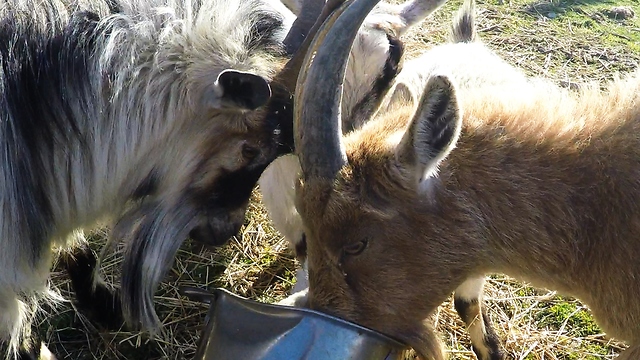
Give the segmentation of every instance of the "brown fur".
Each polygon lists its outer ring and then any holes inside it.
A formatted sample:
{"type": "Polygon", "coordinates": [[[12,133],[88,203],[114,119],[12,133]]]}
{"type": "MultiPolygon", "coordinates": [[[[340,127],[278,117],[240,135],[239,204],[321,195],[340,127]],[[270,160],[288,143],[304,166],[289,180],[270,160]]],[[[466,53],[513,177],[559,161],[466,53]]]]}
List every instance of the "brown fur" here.
{"type": "Polygon", "coordinates": [[[298,206],[307,230],[311,306],[408,341],[424,358],[441,358],[423,321],[466,279],[488,273],[502,273],[579,298],[591,308],[596,319],[608,335],[627,341],[632,347],[619,358],[628,359],[640,350],[640,240],[636,237],[640,230],[640,79],[635,75],[611,83],[604,92],[594,87],[574,93],[543,82],[533,82],[518,92],[512,87],[491,86],[480,91],[472,87],[457,89],[439,85],[431,91],[450,91],[450,109],[462,118],[461,134],[451,153],[440,164],[438,173],[420,182],[423,173],[415,160],[402,156],[415,150],[412,141],[400,142],[417,109],[410,103],[392,104],[392,108],[343,139],[348,161],[334,181],[314,178],[298,185],[298,206]],[[368,241],[362,254],[349,255],[345,253],[361,240],[368,241]]]}

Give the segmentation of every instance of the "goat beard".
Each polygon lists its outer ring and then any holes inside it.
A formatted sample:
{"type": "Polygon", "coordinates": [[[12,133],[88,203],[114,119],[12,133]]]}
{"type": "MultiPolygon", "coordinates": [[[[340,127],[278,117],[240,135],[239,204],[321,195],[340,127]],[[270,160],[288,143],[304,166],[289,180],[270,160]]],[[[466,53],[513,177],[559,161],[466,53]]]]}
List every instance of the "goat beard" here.
{"type": "Polygon", "coordinates": [[[124,249],[121,280],[121,301],[124,317],[128,325],[134,328],[148,331],[153,334],[160,328],[161,323],[155,311],[153,297],[160,283],[173,264],[178,250],[192,228],[197,225],[198,213],[197,209],[183,198],[172,202],[164,202],[158,199],[151,200],[147,199],[125,213],[114,227],[111,233],[111,238],[109,246],[121,241],[125,243],[124,249]]]}
{"type": "Polygon", "coordinates": [[[398,339],[403,341],[406,344],[412,347],[416,352],[421,360],[445,360],[442,344],[436,334],[432,325],[428,320],[426,320],[413,331],[399,333],[398,339]]]}

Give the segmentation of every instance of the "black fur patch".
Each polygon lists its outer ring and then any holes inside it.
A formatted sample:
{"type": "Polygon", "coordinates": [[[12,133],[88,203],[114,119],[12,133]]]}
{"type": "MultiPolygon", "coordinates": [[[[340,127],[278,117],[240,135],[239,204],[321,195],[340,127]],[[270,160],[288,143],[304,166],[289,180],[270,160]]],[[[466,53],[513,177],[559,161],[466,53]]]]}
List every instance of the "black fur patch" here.
{"type": "Polygon", "coordinates": [[[17,360],[37,360],[40,358],[41,342],[39,338],[36,334],[32,334],[28,341],[23,343],[19,348],[17,356],[17,360]]]}
{"type": "Polygon", "coordinates": [[[86,114],[92,113],[91,105],[83,95],[89,93],[88,85],[92,77],[87,67],[95,50],[97,15],[90,12],[78,12],[73,14],[68,24],[53,35],[40,33],[33,24],[26,24],[10,19],[4,19],[0,25],[0,38],[10,40],[0,42],[0,56],[2,60],[3,86],[3,94],[7,115],[12,121],[4,125],[14,135],[21,138],[28,150],[47,150],[49,154],[58,141],[82,140],[78,119],[74,114],[81,110],[86,114]]]}
{"type": "Polygon", "coordinates": [[[239,170],[231,172],[224,172],[220,174],[212,186],[207,189],[196,196],[196,201],[199,201],[202,207],[208,209],[236,209],[245,205],[248,201],[252,191],[260,176],[266,167],[266,164],[255,167],[250,165],[239,170]]]}
{"type": "Polygon", "coordinates": [[[431,136],[428,141],[429,147],[434,154],[438,154],[448,146],[454,136],[456,129],[456,122],[450,117],[455,115],[454,113],[450,113],[449,110],[451,106],[456,106],[455,104],[451,104],[451,98],[453,95],[448,91],[443,93],[433,94],[426,95],[432,97],[434,107],[431,108],[431,113],[428,119],[431,123],[430,126],[431,136]]]}
{"type": "Polygon", "coordinates": [[[484,340],[485,345],[490,349],[489,360],[503,360],[507,358],[506,354],[503,349],[499,338],[494,329],[488,316],[484,310],[483,310],[482,314],[486,332],[484,340]]]}
{"type": "Polygon", "coordinates": [[[242,223],[230,218],[229,214],[240,209],[246,209],[253,189],[258,180],[268,163],[251,164],[239,170],[222,172],[211,186],[201,189],[193,189],[189,195],[202,215],[207,219],[206,224],[202,224],[191,230],[189,235],[192,239],[204,244],[215,246],[223,245],[240,230],[242,223]]]}
{"type": "Polygon", "coordinates": [[[122,13],[123,10],[119,3],[115,0],[106,0],[106,2],[109,8],[111,14],[117,14],[122,13]]]}
{"type": "Polygon", "coordinates": [[[387,37],[389,44],[389,53],[383,69],[382,76],[376,80],[374,87],[374,91],[380,96],[386,93],[389,89],[392,82],[401,70],[401,63],[404,52],[404,44],[397,38],[388,34],[387,37]]]}
{"type": "Polygon", "coordinates": [[[475,314],[469,312],[471,306],[478,306],[478,299],[473,299],[469,301],[460,298],[454,297],[454,306],[457,312],[463,321],[467,324],[471,323],[474,320],[475,314]]]}
{"type": "Polygon", "coordinates": [[[475,19],[475,5],[467,6],[468,2],[459,10],[457,17],[452,26],[452,41],[455,43],[470,43],[476,41],[477,37],[475,19]]]}
{"type": "Polygon", "coordinates": [[[307,255],[307,247],[306,234],[303,233],[301,238],[300,241],[296,242],[295,247],[295,253],[297,258],[301,260],[302,260],[306,259],[307,255]]]}
{"type": "Polygon", "coordinates": [[[50,20],[48,33],[39,30],[37,25],[26,20],[9,17],[0,21],[0,114],[1,150],[5,155],[5,161],[15,183],[9,185],[8,191],[13,193],[16,200],[15,226],[23,233],[24,240],[31,243],[32,257],[35,262],[43,251],[49,251],[42,247],[51,230],[50,225],[53,219],[52,208],[46,184],[48,174],[61,169],[51,169],[54,150],[59,149],[60,143],[78,142],[82,148],[84,141],[75,114],[87,114],[92,107],[85,95],[89,92],[90,74],[86,66],[95,52],[97,15],[90,12],[78,12],[73,14],[68,24],[61,24],[54,14],[50,20]]]}
{"type": "Polygon", "coordinates": [[[274,12],[261,10],[254,13],[255,21],[253,21],[247,42],[248,49],[251,51],[263,51],[266,49],[278,54],[284,53],[284,48],[282,44],[275,36],[277,32],[283,28],[283,20],[280,15],[274,12]]]}
{"type": "Polygon", "coordinates": [[[158,183],[157,178],[157,174],[155,171],[151,171],[142,181],[136,188],[133,193],[132,196],[133,199],[138,199],[151,194],[156,191],[158,183]]]}
{"type": "MultiPolygon", "coordinates": [[[[294,148],[293,143],[293,96],[290,89],[285,89],[282,85],[275,83],[270,83],[272,93],[271,98],[267,105],[268,108],[265,120],[266,130],[273,134],[274,140],[278,145],[278,155],[292,153],[294,148]]],[[[283,20],[278,13],[266,11],[261,11],[254,14],[258,19],[253,22],[248,41],[248,46],[251,51],[256,51],[263,52],[265,49],[273,55],[284,55],[286,52],[284,46],[275,36],[278,31],[282,30],[283,24],[283,20]]]]}
{"type": "Polygon", "coordinates": [[[225,245],[231,237],[237,234],[240,230],[242,224],[233,222],[228,218],[224,212],[220,212],[214,219],[210,217],[207,222],[193,229],[189,233],[189,238],[203,245],[217,247],[225,245]]]}
{"type": "Polygon", "coordinates": [[[293,124],[293,109],[294,97],[289,91],[279,84],[272,84],[272,97],[268,105],[265,123],[267,127],[273,129],[274,134],[274,138],[278,145],[277,149],[277,153],[281,155],[293,153],[295,149],[294,143],[293,124]]]}
{"type": "MultiPolygon", "coordinates": [[[[354,108],[351,115],[352,119],[350,119],[345,123],[352,124],[359,124],[358,119],[368,119],[379,106],[381,101],[390,89],[392,83],[401,70],[402,59],[404,52],[404,45],[399,39],[391,35],[387,34],[387,39],[389,43],[389,52],[381,74],[376,80],[372,88],[354,108]]],[[[352,128],[342,129],[347,133],[355,129],[352,128]]]]}
{"type": "Polygon", "coordinates": [[[74,249],[72,253],[66,254],[62,257],[62,262],[70,278],[72,287],[75,293],[76,298],[75,305],[91,322],[100,327],[111,330],[117,330],[122,328],[124,323],[118,291],[111,289],[101,281],[95,282],[95,289],[93,288],[98,268],[98,260],[96,254],[89,248],[87,244],[83,244],[74,249]]]}

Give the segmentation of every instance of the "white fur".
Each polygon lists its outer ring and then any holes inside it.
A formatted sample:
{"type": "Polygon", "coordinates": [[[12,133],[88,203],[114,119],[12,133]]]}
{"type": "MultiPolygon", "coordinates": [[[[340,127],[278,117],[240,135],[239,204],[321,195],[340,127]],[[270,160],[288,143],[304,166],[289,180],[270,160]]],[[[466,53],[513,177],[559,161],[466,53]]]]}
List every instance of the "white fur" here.
{"type": "Polygon", "coordinates": [[[459,298],[467,301],[476,300],[482,296],[485,279],[484,275],[479,277],[467,279],[461,285],[456,288],[455,293],[456,298],[459,298]]]}
{"type": "Polygon", "coordinates": [[[301,239],[303,231],[302,221],[295,206],[295,179],[297,179],[301,170],[298,157],[292,154],[278,158],[269,165],[262,175],[259,182],[260,190],[262,197],[262,201],[266,208],[270,218],[279,232],[289,240],[292,245],[301,239]]]}

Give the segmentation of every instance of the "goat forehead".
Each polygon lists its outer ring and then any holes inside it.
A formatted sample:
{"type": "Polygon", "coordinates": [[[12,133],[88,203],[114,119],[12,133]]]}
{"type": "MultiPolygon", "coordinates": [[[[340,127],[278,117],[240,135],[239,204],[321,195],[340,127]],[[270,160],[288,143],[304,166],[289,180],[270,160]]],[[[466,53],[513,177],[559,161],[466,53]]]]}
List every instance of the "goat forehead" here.
{"type": "MultiPolygon", "coordinates": [[[[226,142],[233,142],[239,139],[246,139],[250,141],[256,141],[260,139],[267,139],[272,137],[274,131],[278,125],[277,123],[270,123],[266,121],[262,110],[254,111],[224,111],[213,109],[205,117],[206,126],[210,129],[208,136],[215,138],[215,143],[226,142]]],[[[199,131],[204,131],[204,129],[196,129],[199,131]]]]}
{"type": "Polygon", "coordinates": [[[163,0],[141,0],[118,16],[134,18],[143,29],[142,24],[149,24],[149,29],[156,29],[150,34],[142,33],[138,36],[158,36],[154,34],[165,34],[159,41],[162,45],[156,52],[156,62],[165,67],[177,62],[182,65],[181,71],[185,71],[196,81],[211,82],[216,80],[211,77],[225,69],[232,69],[254,73],[269,79],[274,75],[274,59],[284,54],[283,40],[292,21],[292,14],[286,14],[279,8],[274,8],[273,2],[258,0],[229,1],[225,0],[190,0],[172,3],[169,7],[163,0]]]}
{"type": "Polygon", "coordinates": [[[331,199],[327,202],[321,222],[317,224],[317,230],[319,235],[324,238],[329,238],[338,243],[342,243],[357,240],[366,236],[371,226],[376,226],[380,223],[389,220],[393,215],[393,211],[386,211],[383,205],[375,204],[375,201],[365,202],[358,196],[346,197],[343,193],[339,193],[336,197],[331,199]]]}
{"type": "Polygon", "coordinates": [[[344,145],[349,163],[354,168],[358,168],[361,172],[367,169],[383,170],[389,166],[395,155],[395,149],[401,139],[408,124],[413,114],[413,106],[405,106],[386,113],[368,122],[362,128],[348,134],[344,139],[344,145]]]}

